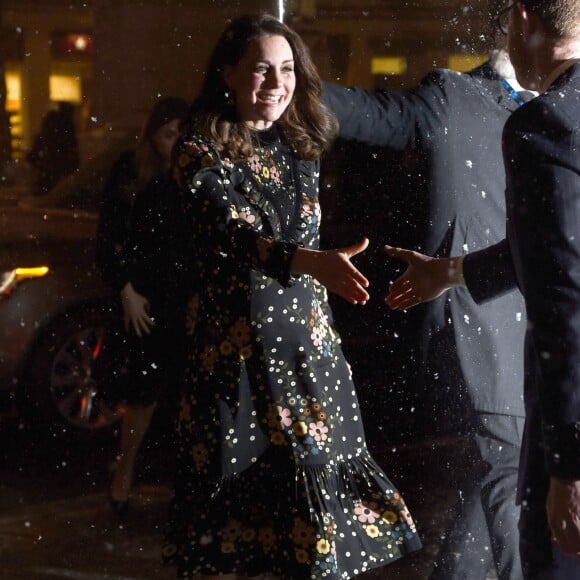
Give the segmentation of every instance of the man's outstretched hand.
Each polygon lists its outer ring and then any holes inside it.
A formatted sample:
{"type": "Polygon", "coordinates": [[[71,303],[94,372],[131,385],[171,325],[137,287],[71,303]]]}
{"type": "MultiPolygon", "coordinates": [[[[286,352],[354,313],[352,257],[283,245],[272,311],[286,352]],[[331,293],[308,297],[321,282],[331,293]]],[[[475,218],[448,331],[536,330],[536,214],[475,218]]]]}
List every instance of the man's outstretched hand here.
{"type": "Polygon", "coordinates": [[[389,256],[406,262],[408,266],[405,272],[392,283],[386,297],[386,303],[391,309],[400,310],[405,310],[424,302],[430,301],[438,297],[451,287],[464,285],[462,270],[462,258],[433,258],[415,251],[385,245],[384,250],[389,256]]]}
{"type": "Polygon", "coordinates": [[[563,553],[576,558],[580,558],[580,480],[563,480],[551,476],[549,490],[546,503],[548,522],[554,539],[559,545],[563,553]]]}

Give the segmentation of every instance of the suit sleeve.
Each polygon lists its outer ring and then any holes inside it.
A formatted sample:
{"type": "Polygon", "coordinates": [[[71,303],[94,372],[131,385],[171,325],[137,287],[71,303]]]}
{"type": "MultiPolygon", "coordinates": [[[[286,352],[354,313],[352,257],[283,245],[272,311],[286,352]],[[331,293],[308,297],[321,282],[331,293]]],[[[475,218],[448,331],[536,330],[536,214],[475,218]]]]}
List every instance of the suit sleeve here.
{"type": "Polygon", "coordinates": [[[498,297],[513,290],[516,286],[516,280],[509,243],[504,239],[498,243],[466,255],[463,261],[463,273],[466,285],[473,299],[478,305],[498,297]]]}
{"type": "Polygon", "coordinates": [[[580,479],[580,164],[578,154],[580,138],[577,120],[564,119],[556,107],[543,105],[534,118],[536,123],[507,124],[505,142],[513,145],[508,152],[516,167],[524,168],[512,177],[518,181],[511,211],[518,247],[517,263],[521,266],[529,325],[529,337],[534,354],[535,373],[542,419],[545,460],[549,474],[557,477],[580,479]]]}
{"type": "Polygon", "coordinates": [[[371,146],[383,146],[398,150],[417,146],[419,140],[431,138],[446,126],[449,107],[449,72],[435,71],[426,77],[418,87],[408,90],[388,91],[390,90],[370,91],[358,88],[347,88],[327,82],[324,83],[323,101],[335,114],[339,122],[339,133],[341,138],[358,141],[371,146]]]}

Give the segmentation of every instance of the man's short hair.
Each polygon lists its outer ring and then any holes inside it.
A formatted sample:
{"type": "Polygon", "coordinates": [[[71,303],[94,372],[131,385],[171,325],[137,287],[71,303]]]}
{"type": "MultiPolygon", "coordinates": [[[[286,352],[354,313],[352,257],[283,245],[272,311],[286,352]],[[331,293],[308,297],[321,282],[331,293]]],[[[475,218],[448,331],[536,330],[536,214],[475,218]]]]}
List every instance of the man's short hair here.
{"type": "Polygon", "coordinates": [[[540,18],[548,34],[560,38],[572,38],[580,35],[580,0],[520,0],[528,12],[535,14],[540,18]]]}

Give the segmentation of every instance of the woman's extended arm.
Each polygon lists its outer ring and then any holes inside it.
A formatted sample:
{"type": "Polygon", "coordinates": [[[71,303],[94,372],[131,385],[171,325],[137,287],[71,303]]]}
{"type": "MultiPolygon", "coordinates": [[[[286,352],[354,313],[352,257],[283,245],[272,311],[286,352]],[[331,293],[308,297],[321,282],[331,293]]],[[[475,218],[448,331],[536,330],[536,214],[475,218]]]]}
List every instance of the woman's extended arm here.
{"type": "Polygon", "coordinates": [[[322,251],[301,248],[297,242],[279,240],[239,215],[238,209],[230,197],[226,184],[231,177],[220,162],[216,154],[206,145],[186,142],[179,146],[183,149],[177,156],[178,177],[187,200],[186,205],[193,234],[199,250],[206,255],[214,255],[217,261],[224,259],[230,260],[242,268],[257,270],[287,286],[291,284],[292,274],[307,274],[316,278],[320,283],[350,302],[363,304],[369,298],[365,288],[369,282],[350,262],[350,257],[364,250],[368,244],[368,239],[347,248],[322,251]]]}

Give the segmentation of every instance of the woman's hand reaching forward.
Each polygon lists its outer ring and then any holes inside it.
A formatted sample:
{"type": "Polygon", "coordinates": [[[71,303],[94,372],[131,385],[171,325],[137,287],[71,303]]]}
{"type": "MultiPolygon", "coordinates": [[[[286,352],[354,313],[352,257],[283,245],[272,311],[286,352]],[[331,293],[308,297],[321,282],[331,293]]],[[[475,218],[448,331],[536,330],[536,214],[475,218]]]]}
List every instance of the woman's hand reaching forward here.
{"type": "Polygon", "coordinates": [[[367,278],[349,261],[352,257],[362,252],[367,248],[369,240],[365,238],[359,242],[350,246],[336,249],[319,251],[301,248],[297,249],[292,262],[292,272],[298,274],[308,274],[315,278],[330,291],[337,294],[352,304],[365,304],[370,297],[366,289],[369,284],[367,278]]]}

